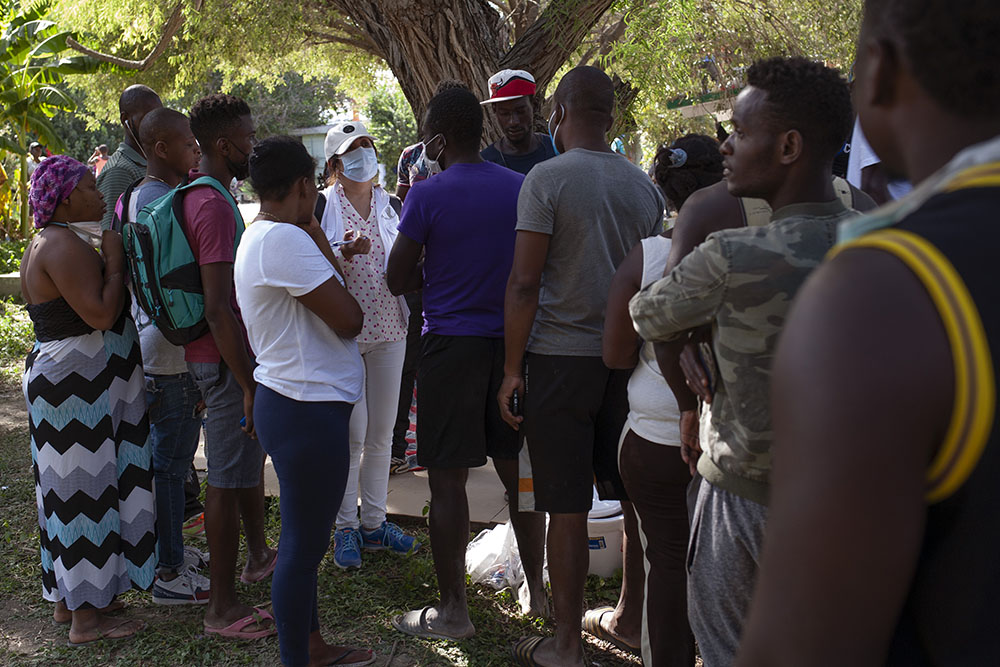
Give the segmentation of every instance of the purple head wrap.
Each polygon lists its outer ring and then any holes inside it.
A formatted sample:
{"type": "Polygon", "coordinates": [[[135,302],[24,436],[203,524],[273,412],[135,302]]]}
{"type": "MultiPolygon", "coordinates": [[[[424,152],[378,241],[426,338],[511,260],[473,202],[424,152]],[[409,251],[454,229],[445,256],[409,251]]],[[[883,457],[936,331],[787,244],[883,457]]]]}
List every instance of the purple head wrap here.
{"type": "Polygon", "coordinates": [[[71,194],[88,170],[84,164],[66,155],[55,155],[42,160],[31,176],[31,185],[29,195],[29,202],[34,213],[34,226],[39,229],[44,228],[50,221],[58,204],[66,199],[71,194]]]}

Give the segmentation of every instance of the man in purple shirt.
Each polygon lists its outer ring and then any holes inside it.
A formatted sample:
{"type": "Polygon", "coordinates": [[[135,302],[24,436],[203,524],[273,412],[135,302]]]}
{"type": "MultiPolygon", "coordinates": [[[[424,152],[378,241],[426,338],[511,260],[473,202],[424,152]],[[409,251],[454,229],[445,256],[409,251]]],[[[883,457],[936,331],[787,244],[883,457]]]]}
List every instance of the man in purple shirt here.
{"type": "MultiPolygon", "coordinates": [[[[513,258],[518,195],[524,176],[484,160],[478,155],[484,117],[477,99],[469,90],[453,89],[440,92],[430,101],[423,127],[425,153],[430,163],[439,163],[443,171],[434,178],[417,183],[411,188],[387,268],[387,283],[394,295],[423,288],[424,317],[422,362],[418,372],[420,403],[418,464],[427,468],[431,493],[430,536],[441,596],[440,604],[394,617],[393,625],[402,632],[416,636],[456,639],[471,637],[475,631],[467,610],[464,559],[469,532],[469,513],[465,487],[469,468],[484,465],[489,455],[511,499],[517,499],[518,435],[503,422],[494,397],[502,381],[504,356],[503,329],[504,293],[513,258]]],[[[527,614],[546,615],[547,604],[541,576],[544,515],[511,510],[510,514],[526,576],[522,607],[527,614]]]]}

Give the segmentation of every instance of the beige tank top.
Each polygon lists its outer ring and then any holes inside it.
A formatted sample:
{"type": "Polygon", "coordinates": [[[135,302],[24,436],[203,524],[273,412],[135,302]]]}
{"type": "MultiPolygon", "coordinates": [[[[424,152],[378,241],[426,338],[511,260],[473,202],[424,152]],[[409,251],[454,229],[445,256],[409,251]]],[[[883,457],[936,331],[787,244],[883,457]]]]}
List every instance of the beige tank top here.
{"type": "MultiPolygon", "coordinates": [[[[772,210],[765,200],[753,198],[740,198],[745,226],[751,227],[766,226],[770,221],[772,210]]],[[[840,177],[833,177],[834,192],[846,208],[853,208],[853,194],[847,181],[840,177]]]]}

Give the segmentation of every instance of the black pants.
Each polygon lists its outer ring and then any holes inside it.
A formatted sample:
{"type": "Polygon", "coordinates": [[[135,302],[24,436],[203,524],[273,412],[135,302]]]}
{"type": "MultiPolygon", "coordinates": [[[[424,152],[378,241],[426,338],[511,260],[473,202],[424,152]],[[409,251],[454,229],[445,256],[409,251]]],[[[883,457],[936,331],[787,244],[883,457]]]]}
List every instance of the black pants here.
{"type": "Polygon", "coordinates": [[[646,541],[645,558],[649,565],[645,599],[652,667],[693,667],[695,658],[694,638],[689,626],[687,606],[686,557],[689,532],[687,504],[687,490],[691,477],[688,466],[681,458],[679,447],[653,443],[628,430],[621,447],[619,461],[621,476],[640,521],[641,528],[646,541]]]}
{"type": "Polygon", "coordinates": [[[393,432],[391,456],[403,459],[407,444],[405,440],[410,421],[409,414],[417,371],[422,354],[421,337],[421,332],[423,324],[422,305],[422,293],[418,291],[404,295],[410,311],[405,354],[402,370],[400,391],[397,416],[393,432]]]}

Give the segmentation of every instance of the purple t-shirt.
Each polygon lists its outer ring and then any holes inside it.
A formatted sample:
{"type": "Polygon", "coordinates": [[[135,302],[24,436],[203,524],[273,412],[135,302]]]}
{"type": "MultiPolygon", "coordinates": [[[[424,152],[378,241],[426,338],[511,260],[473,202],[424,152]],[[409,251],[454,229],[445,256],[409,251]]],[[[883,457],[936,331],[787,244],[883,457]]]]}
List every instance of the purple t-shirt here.
{"type": "Polygon", "coordinates": [[[431,178],[413,185],[405,201],[398,231],[425,247],[423,300],[424,316],[423,332],[443,335],[503,338],[504,295],[513,259],[518,196],[524,176],[493,163],[485,162],[474,164],[455,164],[431,178]]]}

